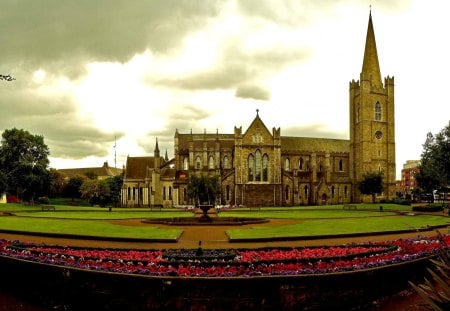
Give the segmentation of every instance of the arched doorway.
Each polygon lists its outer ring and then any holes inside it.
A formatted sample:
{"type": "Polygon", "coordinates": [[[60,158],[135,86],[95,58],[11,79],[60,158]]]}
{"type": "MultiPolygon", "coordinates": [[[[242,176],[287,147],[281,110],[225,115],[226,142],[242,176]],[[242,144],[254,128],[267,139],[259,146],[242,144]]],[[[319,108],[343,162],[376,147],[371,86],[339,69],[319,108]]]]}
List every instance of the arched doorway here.
{"type": "Polygon", "coordinates": [[[321,197],[321,204],[323,205],[327,203],[327,194],[325,193],[323,193],[321,197]]]}

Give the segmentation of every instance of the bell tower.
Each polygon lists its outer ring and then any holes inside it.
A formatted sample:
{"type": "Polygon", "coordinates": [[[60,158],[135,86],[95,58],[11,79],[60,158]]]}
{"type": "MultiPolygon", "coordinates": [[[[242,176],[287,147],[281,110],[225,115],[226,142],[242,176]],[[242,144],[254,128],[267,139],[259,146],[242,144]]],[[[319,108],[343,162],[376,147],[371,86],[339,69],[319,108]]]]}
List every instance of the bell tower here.
{"type": "Polygon", "coordinates": [[[353,182],[352,191],[352,201],[359,202],[369,199],[359,193],[357,185],[366,173],[382,172],[383,176],[384,190],[382,194],[382,198],[393,198],[395,194],[395,181],[396,177],[395,158],[395,130],[394,107],[394,77],[386,76],[382,82],[371,12],[370,11],[365,47],[362,69],[359,82],[352,80],[349,84],[350,132],[350,175],[353,182]]]}

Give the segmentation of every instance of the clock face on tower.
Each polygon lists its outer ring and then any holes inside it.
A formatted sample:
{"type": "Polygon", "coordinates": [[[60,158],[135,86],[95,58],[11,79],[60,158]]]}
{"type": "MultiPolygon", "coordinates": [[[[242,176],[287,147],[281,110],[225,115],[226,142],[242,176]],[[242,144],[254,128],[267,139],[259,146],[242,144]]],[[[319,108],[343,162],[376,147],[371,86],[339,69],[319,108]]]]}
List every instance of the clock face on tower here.
{"type": "Polygon", "coordinates": [[[382,132],[381,131],[377,131],[375,132],[375,136],[377,139],[381,139],[382,137],[382,132]]]}

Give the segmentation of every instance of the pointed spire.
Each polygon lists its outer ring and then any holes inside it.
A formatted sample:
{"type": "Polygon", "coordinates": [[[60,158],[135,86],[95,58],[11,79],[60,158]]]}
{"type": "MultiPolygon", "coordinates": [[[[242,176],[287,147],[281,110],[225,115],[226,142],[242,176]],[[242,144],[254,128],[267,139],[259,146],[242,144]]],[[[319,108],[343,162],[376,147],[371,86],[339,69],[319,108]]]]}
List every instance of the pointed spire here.
{"type": "Polygon", "coordinates": [[[378,58],[375,36],[373,26],[372,20],[371,11],[370,11],[365,47],[363,63],[361,75],[361,81],[366,80],[370,81],[373,86],[382,87],[381,73],[378,58]]]}
{"type": "Polygon", "coordinates": [[[160,153],[158,143],[158,139],[156,136],[156,143],[154,151],[155,155],[155,156],[159,156],[159,151],[160,153]]]}
{"type": "Polygon", "coordinates": [[[167,149],[166,148],[165,155],[165,160],[166,162],[169,161],[167,149]]]}

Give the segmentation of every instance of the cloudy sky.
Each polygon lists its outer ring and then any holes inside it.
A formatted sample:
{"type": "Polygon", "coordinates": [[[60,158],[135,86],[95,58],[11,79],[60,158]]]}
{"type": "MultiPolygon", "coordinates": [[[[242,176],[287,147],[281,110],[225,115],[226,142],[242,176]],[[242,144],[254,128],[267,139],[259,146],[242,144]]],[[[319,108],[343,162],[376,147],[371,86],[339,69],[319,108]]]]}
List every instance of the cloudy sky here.
{"type": "Polygon", "coordinates": [[[395,76],[397,172],[407,159],[419,159],[427,132],[437,133],[448,124],[450,113],[449,73],[450,1],[442,0],[370,0],[61,0],[0,0],[0,74],[10,74],[16,81],[0,81],[0,130],[16,127],[44,136],[51,153],[51,166],[58,168],[100,166],[106,160],[112,167],[116,150],[118,167],[122,166],[127,156],[152,155],[157,136],[161,151],[173,157],[173,138],[176,128],[182,133],[207,132],[233,133],[234,125],[246,129],[259,109],[260,116],[268,128],[281,127],[282,135],[349,139],[348,82],[353,79],[358,80],[361,69],[370,4],[371,6],[382,76],[395,76]],[[114,150],[115,136],[118,144],[114,150]]]}

